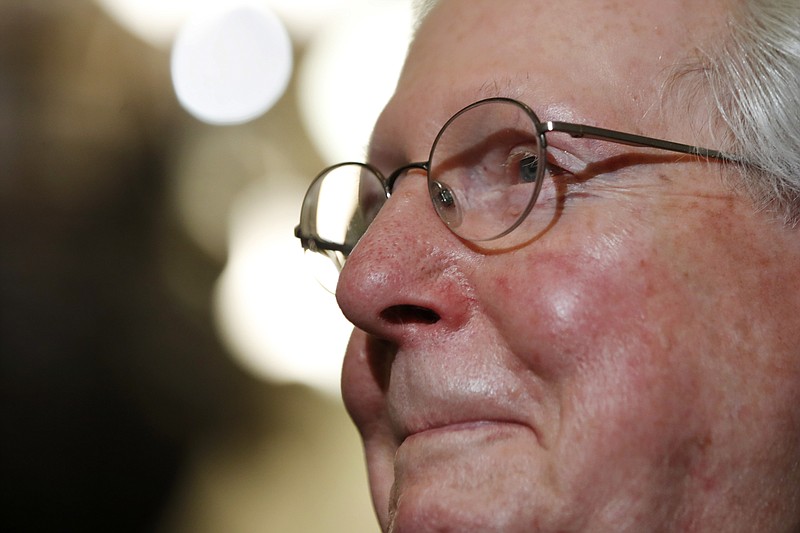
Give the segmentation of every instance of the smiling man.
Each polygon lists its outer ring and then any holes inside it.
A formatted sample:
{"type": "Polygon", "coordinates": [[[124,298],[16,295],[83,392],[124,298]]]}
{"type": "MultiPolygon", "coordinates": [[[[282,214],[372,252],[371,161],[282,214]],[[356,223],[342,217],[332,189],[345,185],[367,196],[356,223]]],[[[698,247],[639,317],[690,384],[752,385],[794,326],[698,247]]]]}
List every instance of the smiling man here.
{"type": "Polygon", "coordinates": [[[798,122],[800,9],[796,2],[644,0],[441,0],[422,19],[396,91],[375,128],[368,165],[349,164],[324,171],[308,192],[298,233],[307,248],[331,257],[342,269],[336,293],[343,312],[356,326],[346,355],[342,383],[345,402],[364,440],[373,498],[382,529],[390,531],[615,532],[686,531],[800,531],[800,230],[794,226],[800,195],[798,122]],[[334,181],[348,172],[355,208],[335,238],[317,213],[334,181]]]}

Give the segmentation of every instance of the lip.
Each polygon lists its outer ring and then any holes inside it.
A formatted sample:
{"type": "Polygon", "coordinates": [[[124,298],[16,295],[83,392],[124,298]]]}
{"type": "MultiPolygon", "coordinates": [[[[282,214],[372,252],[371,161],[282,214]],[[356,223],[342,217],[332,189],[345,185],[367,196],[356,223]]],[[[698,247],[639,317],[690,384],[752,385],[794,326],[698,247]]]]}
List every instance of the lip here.
{"type": "Polygon", "coordinates": [[[526,429],[540,445],[544,445],[533,418],[542,408],[541,403],[533,401],[528,394],[519,394],[520,387],[498,387],[491,391],[486,387],[474,388],[459,386],[459,381],[450,382],[433,377],[429,372],[427,380],[437,379],[436,383],[428,380],[427,387],[419,387],[419,380],[398,379],[393,381],[390,387],[388,401],[390,424],[397,444],[401,443],[407,439],[472,431],[493,432],[526,429]],[[413,387],[408,386],[409,381],[415,383],[413,387]],[[444,382],[451,386],[443,387],[444,382]]]}
{"type": "Polygon", "coordinates": [[[419,393],[415,398],[429,400],[405,405],[395,410],[395,435],[400,443],[408,439],[429,436],[442,436],[449,433],[480,432],[497,432],[524,429],[530,432],[538,441],[540,436],[530,421],[522,417],[526,411],[521,406],[497,401],[497,399],[471,395],[463,393],[459,395],[455,394],[442,398],[425,397],[425,393],[419,393]]]}
{"type": "Polygon", "coordinates": [[[455,433],[475,431],[486,432],[501,432],[509,430],[517,430],[521,429],[534,433],[531,427],[526,424],[516,421],[502,420],[480,419],[438,425],[434,425],[410,432],[403,440],[414,440],[426,437],[433,437],[450,433],[455,433]]]}

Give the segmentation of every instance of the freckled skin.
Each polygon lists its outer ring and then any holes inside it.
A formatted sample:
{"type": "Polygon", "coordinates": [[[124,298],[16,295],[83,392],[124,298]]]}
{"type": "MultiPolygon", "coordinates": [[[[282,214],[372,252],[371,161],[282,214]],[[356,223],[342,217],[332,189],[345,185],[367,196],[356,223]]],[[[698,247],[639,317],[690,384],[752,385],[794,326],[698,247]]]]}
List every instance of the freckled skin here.
{"type": "MultiPolygon", "coordinates": [[[[580,194],[566,195],[562,216],[543,237],[508,252],[488,253],[458,239],[438,219],[429,202],[423,177],[405,176],[343,269],[336,295],[344,313],[356,326],[345,359],[342,381],[344,400],[364,439],[373,499],[384,531],[616,532],[667,531],[797,531],[800,526],[800,284],[800,233],[780,225],[722,184],[720,164],[689,159],[662,161],[629,157],[624,169],[597,175],[580,186],[580,194]]],[[[452,113],[472,101],[488,83],[539,109],[558,109],[590,124],[704,145],[713,143],[688,127],[703,116],[679,120],[671,110],[657,111],[664,68],[719,31],[723,1],[699,14],[686,2],[639,0],[604,2],[505,0],[443,0],[422,26],[393,99],[377,125],[372,149],[394,160],[424,160],[435,132],[452,113]]],[[[563,147],[582,160],[609,147],[563,147]]]]}

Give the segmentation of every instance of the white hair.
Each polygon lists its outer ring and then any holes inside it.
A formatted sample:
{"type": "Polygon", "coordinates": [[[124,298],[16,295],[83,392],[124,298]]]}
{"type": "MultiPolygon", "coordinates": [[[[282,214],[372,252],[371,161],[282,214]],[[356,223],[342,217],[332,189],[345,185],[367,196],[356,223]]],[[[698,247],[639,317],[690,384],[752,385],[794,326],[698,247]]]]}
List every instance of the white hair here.
{"type": "Polygon", "coordinates": [[[723,148],[750,163],[742,168],[742,186],[754,199],[759,207],[775,209],[789,225],[797,225],[800,220],[800,2],[796,0],[746,0],[737,7],[731,18],[728,33],[718,46],[702,53],[689,71],[700,75],[702,85],[711,99],[714,122],[724,126],[726,140],[723,148]]]}
{"type": "MultiPolygon", "coordinates": [[[[715,132],[720,148],[749,163],[740,167],[742,179],[737,182],[753,199],[759,208],[775,210],[790,226],[800,225],[800,0],[743,0],[733,7],[726,33],[715,47],[701,51],[695,58],[681,65],[672,81],[692,79],[711,105],[709,121],[724,133],[715,132]]],[[[413,0],[417,28],[438,0],[413,0]]]]}
{"type": "Polygon", "coordinates": [[[415,30],[418,28],[422,21],[427,15],[433,7],[437,4],[438,0],[412,0],[412,6],[415,24],[414,25],[415,30]]]}

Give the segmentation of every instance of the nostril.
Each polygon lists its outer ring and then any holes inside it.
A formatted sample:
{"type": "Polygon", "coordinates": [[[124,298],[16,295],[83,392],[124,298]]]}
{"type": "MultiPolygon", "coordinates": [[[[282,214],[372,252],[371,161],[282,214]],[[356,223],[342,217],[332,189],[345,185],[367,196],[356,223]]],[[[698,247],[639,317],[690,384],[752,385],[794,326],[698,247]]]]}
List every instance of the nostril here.
{"type": "Polygon", "coordinates": [[[436,312],[428,308],[412,305],[396,305],[388,308],[381,312],[382,319],[393,324],[433,324],[439,321],[440,317],[436,312]]]}

